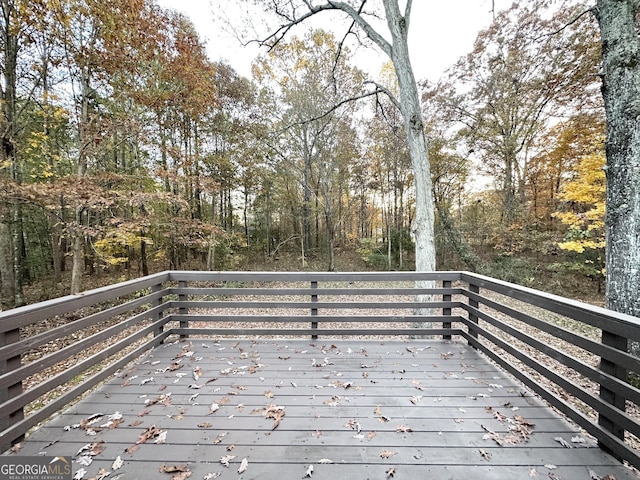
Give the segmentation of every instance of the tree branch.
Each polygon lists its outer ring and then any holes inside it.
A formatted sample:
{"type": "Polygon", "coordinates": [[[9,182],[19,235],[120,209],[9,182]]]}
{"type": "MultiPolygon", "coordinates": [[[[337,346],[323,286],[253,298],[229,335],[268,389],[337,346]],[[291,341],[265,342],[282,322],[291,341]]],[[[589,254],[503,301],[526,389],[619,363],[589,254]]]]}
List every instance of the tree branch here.
{"type": "Polygon", "coordinates": [[[411,0],[407,0],[407,3],[405,7],[404,20],[405,20],[406,28],[407,32],[408,32],[410,24],[411,13],[413,1],[411,0]]]}
{"type": "MultiPolygon", "coordinates": [[[[353,32],[352,30],[356,23],[353,19],[352,22],[347,31],[340,42],[338,46],[336,55],[334,60],[334,64],[332,70],[332,78],[334,85],[334,90],[337,83],[337,79],[335,74],[342,51],[345,42],[347,38],[353,32]]],[[[365,4],[366,4],[367,0],[362,0],[361,4],[358,10],[358,14],[361,14],[365,4]]]]}
{"type": "Polygon", "coordinates": [[[567,23],[558,29],[552,32],[541,35],[533,39],[533,41],[537,41],[545,37],[557,35],[563,31],[567,28],[575,23],[585,15],[591,13],[596,14],[596,7],[594,6],[582,12],[575,17],[567,23]]]}
{"type": "Polygon", "coordinates": [[[330,0],[326,6],[330,6],[334,9],[340,10],[350,16],[367,35],[374,43],[376,43],[391,59],[392,55],[392,45],[373,28],[354,7],[343,2],[336,2],[330,0]]]}

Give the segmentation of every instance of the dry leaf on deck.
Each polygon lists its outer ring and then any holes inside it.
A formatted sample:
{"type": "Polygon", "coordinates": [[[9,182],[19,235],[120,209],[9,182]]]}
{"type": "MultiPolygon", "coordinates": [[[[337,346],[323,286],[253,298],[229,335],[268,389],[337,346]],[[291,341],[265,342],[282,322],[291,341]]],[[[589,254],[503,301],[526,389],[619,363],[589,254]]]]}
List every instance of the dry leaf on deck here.
{"type": "Polygon", "coordinates": [[[301,478],[310,478],[312,477],[313,469],[313,465],[309,465],[309,466],[306,471],[303,477],[301,478]]]}
{"type": "Polygon", "coordinates": [[[248,461],[246,457],[242,459],[240,466],[238,469],[238,473],[243,473],[247,470],[248,466],[248,461]]]}
{"type": "Polygon", "coordinates": [[[395,467],[391,467],[393,468],[390,468],[385,472],[387,476],[387,478],[390,478],[395,477],[396,470],[395,467]]]}
{"type": "Polygon", "coordinates": [[[413,432],[412,428],[402,424],[403,425],[398,425],[396,428],[396,432],[404,433],[408,433],[413,432]]]}
{"type": "Polygon", "coordinates": [[[230,461],[236,458],[236,456],[234,455],[225,455],[220,458],[220,463],[224,465],[225,467],[229,467],[230,466],[229,463],[230,461]]]}
{"type": "Polygon", "coordinates": [[[111,469],[115,471],[116,470],[120,468],[124,465],[124,463],[121,457],[118,455],[112,464],[111,469]]]}
{"type": "Polygon", "coordinates": [[[395,452],[387,450],[382,450],[379,454],[380,457],[386,459],[391,457],[397,454],[397,452],[395,452]]]}
{"type": "Polygon", "coordinates": [[[566,448],[572,448],[572,446],[565,440],[561,437],[554,437],[554,440],[558,442],[561,445],[566,448]]]}

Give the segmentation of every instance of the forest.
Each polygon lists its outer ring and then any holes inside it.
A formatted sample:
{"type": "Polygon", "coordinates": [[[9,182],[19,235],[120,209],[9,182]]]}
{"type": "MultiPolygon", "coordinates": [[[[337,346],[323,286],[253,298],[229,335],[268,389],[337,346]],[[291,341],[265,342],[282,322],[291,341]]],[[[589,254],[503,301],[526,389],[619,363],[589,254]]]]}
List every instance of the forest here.
{"type": "MultiPolygon", "coordinates": [[[[104,278],[104,283],[167,269],[233,270],[238,269],[413,270],[416,252],[412,228],[416,212],[414,175],[401,113],[385,93],[399,90],[392,66],[387,63],[373,80],[357,67],[352,48],[329,30],[314,29],[282,38],[254,60],[251,79],[239,75],[229,64],[208,58],[204,42],[189,19],[150,0],[4,0],[1,7],[2,143],[0,158],[0,276],[2,309],[78,291],[104,278]]],[[[417,78],[429,156],[435,215],[436,262],[438,270],[471,270],[529,286],[600,301],[605,277],[605,110],[602,96],[600,31],[585,2],[516,1],[508,10],[495,12],[493,24],[479,33],[472,50],[455,62],[437,82],[417,78]]]]}

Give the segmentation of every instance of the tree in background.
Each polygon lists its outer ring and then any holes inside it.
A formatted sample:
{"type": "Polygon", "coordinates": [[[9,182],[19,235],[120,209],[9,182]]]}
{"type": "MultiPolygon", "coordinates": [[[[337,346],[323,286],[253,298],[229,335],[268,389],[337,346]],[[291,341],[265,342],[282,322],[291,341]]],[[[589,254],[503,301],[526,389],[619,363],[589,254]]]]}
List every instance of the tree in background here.
{"type": "Polygon", "coordinates": [[[304,38],[294,37],[289,42],[281,41],[265,56],[258,59],[253,66],[254,77],[263,87],[273,91],[270,99],[275,108],[269,115],[273,122],[273,131],[270,138],[271,153],[283,167],[277,167],[300,186],[299,214],[295,213],[297,201],[293,201],[292,216],[299,219],[303,261],[319,243],[321,216],[324,220],[329,256],[329,271],[334,269],[333,253],[337,232],[346,209],[342,208],[346,192],[346,177],[353,159],[357,156],[357,142],[352,127],[355,104],[348,100],[360,94],[363,74],[350,64],[349,52],[344,48],[340,53],[338,44],[332,35],[322,30],[312,30],[304,38]]]}
{"type": "Polygon", "coordinates": [[[490,27],[478,35],[473,51],[450,69],[448,82],[440,86],[441,103],[449,110],[448,116],[458,120],[462,126],[461,133],[467,148],[479,161],[479,168],[486,174],[494,178],[502,195],[502,226],[508,227],[526,224],[526,189],[531,158],[535,151],[535,142],[552,120],[590,105],[595,89],[590,87],[596,82],[598,45],[595,40],[595,25],[561,28],[584,6],[564,4],[551,14],[546,9],[545,2],[516,3],[509,9],[498,14],[490,27]]]}
{"type": "Polygon", "coordinates": [[[599,291],[601,280],[604,276],[604,254],[605,244],[604,227],[605,205],[605,158],[603,137],[593,139],[593,145],[590,151],[579,157],[574,167],[573,178],[563,186],[557,197],[567,207],[553,215],[569,228],[564,240],[558,244],[560,248],[569,252],[573,252],[575,259],[562,265],[569,270],[581,273],[597,281],[599,291]]]}
{"type": "Polygon", "coordinates": [[[267,11],[275,15],[280,25],[264,37],[252,40],[270,48],[276,46],[295,26],[303,23],[313,16],[327,12],[343,13],[347,15],[351,22],[345,37],[357,31],[361,32],[381,50],[392,62],[398,81],[400,98],[396,99],[387,89],[378,86],[376,91],[384,91],[393,99],[395,105],[402,113],[409,152],[411,157],[415,181],[416,210],[413,227],[416,240],[416,271],[435,271],[434,214],[430,170],[419,95],[408,51],[408,34],[411,23],[412,0],[407,0],[402,12],[398,0],[382,0],[382,7],[386,24],[386,30],[378,30],[374,27],[380,18],[380,12],[368,9],[366,1],[335,2],[317,1],[302,2],[278,1],[259,2],[267,11]],[[390,39],[384,37],[387,33],[390,39]]]}

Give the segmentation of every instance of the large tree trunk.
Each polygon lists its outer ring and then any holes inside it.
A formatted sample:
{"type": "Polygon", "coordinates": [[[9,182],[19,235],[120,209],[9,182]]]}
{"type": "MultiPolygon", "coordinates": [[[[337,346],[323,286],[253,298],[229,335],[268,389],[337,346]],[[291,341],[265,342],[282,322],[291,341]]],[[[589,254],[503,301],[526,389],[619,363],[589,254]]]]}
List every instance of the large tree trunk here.
{"type": "MultiPolygon", "coordinates": [[[[640,7],[639,0],[598,0],[596,10],[602,38],[603,78],[602,92],[604,98],[607,121],[606,156],[607,195],[606,212],[606,306],[613,310],[640,317],[640,230],[640,39],[638,35],[637,17],[640,7]]],[[[636,344],[635,353],[640,353],[636,344]]]]}
{"type": "MultiPolygon", "coordinates": [[[[415,269],[419,272],[436,271],[433,189],[420,100],[417,87],[410,60],[408,48],[408,38],[409,18],[403,17],[400,13],[397,0],[384,0],[387,21],[392,39],[391,57],[397,77],[400,93],[400,107],[404,120],[408,146],[414,173],[415,189],[415,216],[413,228],[416,246],[415,269]]],[[[418,281],[415,288],[434,288],[435,281],[418,281]]],[[[431,295],[416,295],[416,301],[432,301],[431,295]]],[[[430,309],[418,309],[415,313],[419,315],[431,315],[430,309]]],[[[430,327],[429,323],[420,322],[415,326],[430,327]]]]}
{"type": "Polygon", "coordinates": [[[404,119],[410,156],[414,173],[416,196],[416,215],[413,228],[416,239],[416,271],[435,271],[434,213],[432,189],[432,182],[419,95],[409,56],[407,39],[409,19],[400,15],[398,4],[396,0],[384,0],[387,21],[392,37],[392,59],[398,80],[400,95],[400,106],[404,119]]]}

